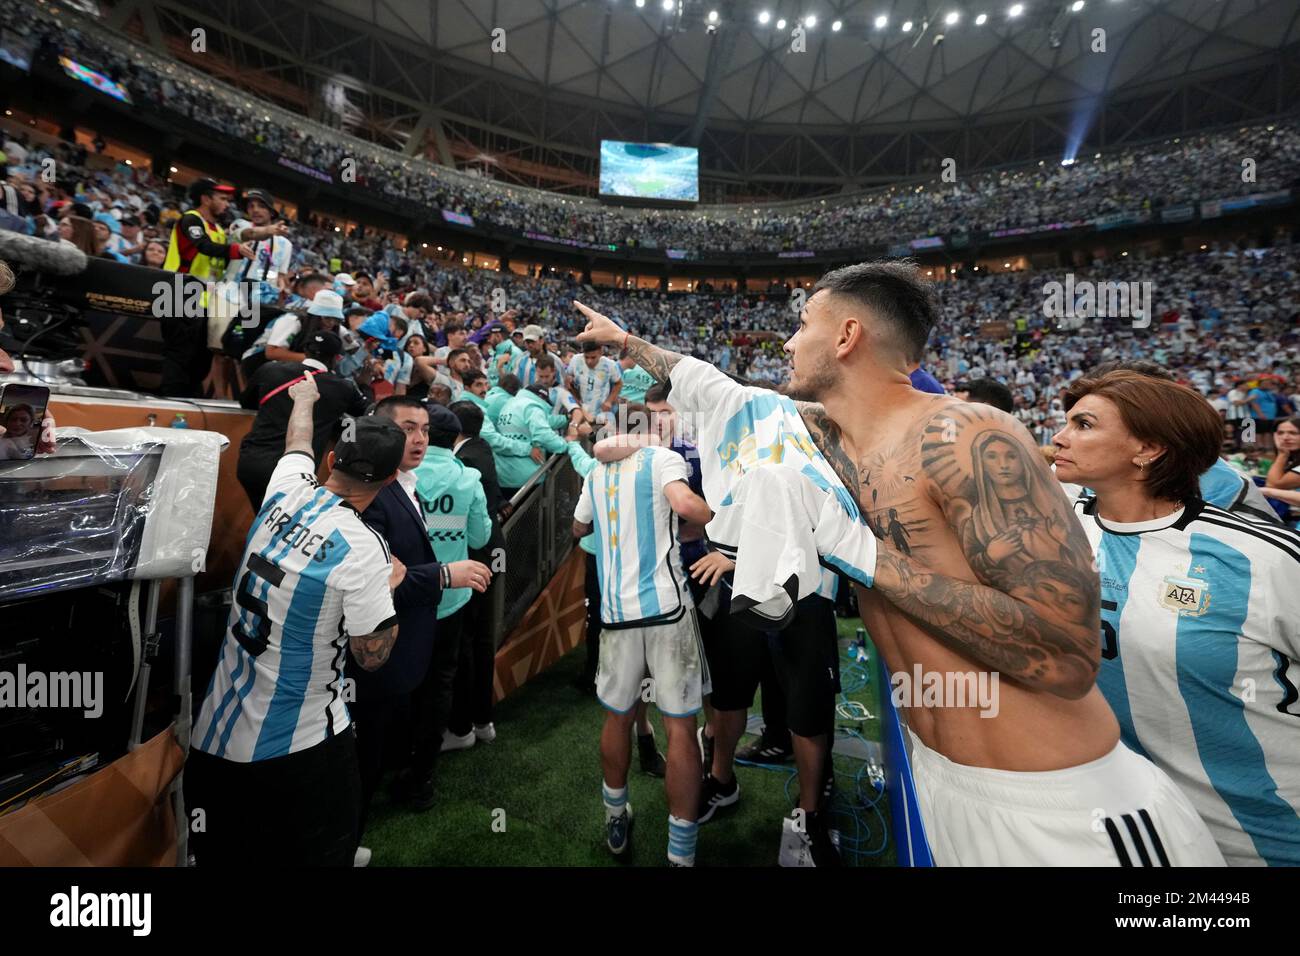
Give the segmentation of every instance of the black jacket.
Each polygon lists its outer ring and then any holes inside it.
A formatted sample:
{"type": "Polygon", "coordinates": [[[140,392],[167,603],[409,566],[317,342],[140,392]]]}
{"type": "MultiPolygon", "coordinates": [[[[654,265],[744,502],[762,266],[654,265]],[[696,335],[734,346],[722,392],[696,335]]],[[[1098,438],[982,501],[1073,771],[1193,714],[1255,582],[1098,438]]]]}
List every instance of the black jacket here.
{"type": "MultiPolygon", "coordinates": [[[[308,369],[320,371],[320,363],[268,362],[256,371],[240,398],[241,407],[257,411],[253,427],[241,442],[240,457],[269,461],[271,470],[283,454],[285,435],[293,407],[293,401],[284,385],[302,377],[308,369]],[[263,398],[276,393],[263,403],[263,398]]],[[[320,396],[313,410],[314,430],[312,444],[315,460],[321,461],[330,440],[337,436],[343,415],[359,416],[365,412],[367,401],[354,382],[330,372],[322,372],[315,377],[320,396]]]]}
{"type": "Polygon", "coordinates": [[[364,523],[384,538],[392,554],[406,565],[406,576],[393,594],[398,620],[398,634],[388,660],[376,671],[366,672],[349,658],[347,674],[355,679],[358,701],[403,695],[411,692],[422,682],[430,663],[436,627],[436,610],[441,597],[440,575],[442,566],[436,561],[423,518],[396,480],[382,489],[361,517],[364,523]]]}
{"type": "Polygon", "coordinates": [[[456,451],[456,455],[465,465],[477,469],[481,474],[488,512],[493,517],[495,526],[497,515],[505,503],[499,484],[494,458],[491,448],[482,437],[467,439],[456,451]]]}

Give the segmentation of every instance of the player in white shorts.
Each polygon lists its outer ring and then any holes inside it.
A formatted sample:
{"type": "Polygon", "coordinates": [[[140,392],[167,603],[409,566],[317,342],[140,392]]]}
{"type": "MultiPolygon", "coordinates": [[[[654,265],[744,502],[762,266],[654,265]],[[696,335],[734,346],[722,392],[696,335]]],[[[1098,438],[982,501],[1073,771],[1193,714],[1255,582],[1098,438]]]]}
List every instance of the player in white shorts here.
{"type": "MultiPolygon", "coordinates": [[[[734,443],[741,460],[785,457],[806,432],[818,455],[800,452],[812,467],[751,469],[727,493],[753,492],[755,505],[742,507],[742,517],[768,525],[787,524],[786,537],[811,533],[821,558],[839,558],[857,583],[864,624],[892,674],[934,673],[945,687],[953,676],[999,678],[996,713],[954,698],[914,698],[902,708],[911,731],[943,764],[916,748],[917,789],[926,793],[923,813],[940,863],[990,865],[1015,859],[1058,865],[1123,861],[1107,830],[1107,819],[1122,833],[1148,825],[1172,864],[1220,862],[1212,840],[1184,797],[1151,765],[1123,749],[1115,716],[1095,686],[1100,657],[1099,586],[1087,540],[1023,426],[1000,410],[916,391],[908,380],[938,316],[932,289],[908,263],[866,263],[829,272],[810,296],[786,350],[794,360],[788,394],[823,403],[797,405],[799,432],[784,413],[773,434],[752,428],[734,443]],[[856,522],[844,524],[846,496],[879,540],[875,549],[858,542],[856,522]],[[824,488],[825,469],[839,480],[824,488]]],[[[590,323],[579,338],[621,346],[659,381],[673,380],[688,360],[635,338],[601,315],[585,310],[590,323]]],[[[709,457],[701,442],[706,497],[714,506],[709,457]]]]}
{"type": "Polygon", "coordinates": [[[665,782],[669,809],[669,863],[682,866],[694,865],[700,778],[695,716],[709,690],[707,670],[694,619],[691,596],[681,564],[677,536],[677,517],[704,524],[711,517],[707,504],[688,487],[689,470],[684,458],[665,448],[645,448],[618,463],[600,464],[586,476],[574,516],[574,534],[580,538],[596,530],[602,625],[596,693],[608,711],[600,742],[608,847],[620,856],[627,849],[632,819],[627,784],[635,710],[647,672],[652,682],[650,698],[660,709],[668,736],[665,782]]]}

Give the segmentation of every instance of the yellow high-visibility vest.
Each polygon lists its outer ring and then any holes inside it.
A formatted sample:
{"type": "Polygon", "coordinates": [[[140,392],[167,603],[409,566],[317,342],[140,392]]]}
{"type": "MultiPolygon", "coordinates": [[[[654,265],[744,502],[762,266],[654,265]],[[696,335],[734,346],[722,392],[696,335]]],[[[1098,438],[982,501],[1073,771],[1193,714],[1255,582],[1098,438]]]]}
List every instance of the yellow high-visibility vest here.
{"type": "MultiPolygon", "coordinates": [[[[209,239],[215,243],[222,245],[227,243],[225,231],[221,226],[210,223],[196,210],[188,210],[174,225],[171,233],[168,251],[163,268],[172,272],[180,271],[181,264],[178,231],[185,222],[186,216],[192,213],[199,218],[209,239]]],[[[211,257],[200,252],[191,260],[187,273],[202,279],[210,285],[224,271],[227,259],[211,257]]],[[[207,292],[205,288],[202,301],[206,309],[208,303],[207,292]]]]}

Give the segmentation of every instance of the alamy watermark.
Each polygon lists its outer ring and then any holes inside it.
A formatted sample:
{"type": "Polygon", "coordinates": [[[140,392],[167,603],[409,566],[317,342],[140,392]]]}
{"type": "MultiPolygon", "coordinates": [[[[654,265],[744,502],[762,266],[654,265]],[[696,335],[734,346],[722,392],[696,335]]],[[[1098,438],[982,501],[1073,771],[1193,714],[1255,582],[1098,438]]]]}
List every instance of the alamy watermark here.
{"type": "Polygon", "coordinates": [[[36,708],[65,709],[81,709],[85,718],[94,719],[103,714],[103,672],[61,672],[29,671],[25,664],[19,663],[14,671],[0,671],[0,709],[36,708]]]}
{"type": "Polygon", "coordinates": [[[995,718],[1000,711],[999,694],[999,673],[995,671],[964,672],[956,671],[925,671],[918,661],[913,665],[912,674],[902,670],[891,675],[891,700],[896,707],[921,708],[978,708],[981,718],[995,718]]]}
{"type": "Polygon", "coordinates": [[[1059,327],[1080,327],[1086,318],[1129,318],[1133,328],[1148,328],[1151,324],[1153,289],[1152,281],[1128,282],[1094,282],[1090,280],[1076,280],[1074,273],[1067,273],[1064,283],[1052,281],[1043,285],[1043,315],[1056,320],[1059,327]]]}

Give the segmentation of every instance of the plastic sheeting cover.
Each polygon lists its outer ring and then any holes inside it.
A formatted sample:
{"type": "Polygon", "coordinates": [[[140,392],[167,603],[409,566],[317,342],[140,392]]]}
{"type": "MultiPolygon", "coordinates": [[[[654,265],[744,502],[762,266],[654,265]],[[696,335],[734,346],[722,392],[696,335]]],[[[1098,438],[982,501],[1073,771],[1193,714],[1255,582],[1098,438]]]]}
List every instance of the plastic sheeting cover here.
{"type": "Polygon", "coordinates": [[[56,452],[26,461],[0,462],[0,601],[53,590],[90,586],[116,580],[189,576],[202,569],[210,537],[217,484],[219,456],[230,440],[217,432],[184,429],[135,428],[93,432],[77,428],[59,428],[56,452]]]}

